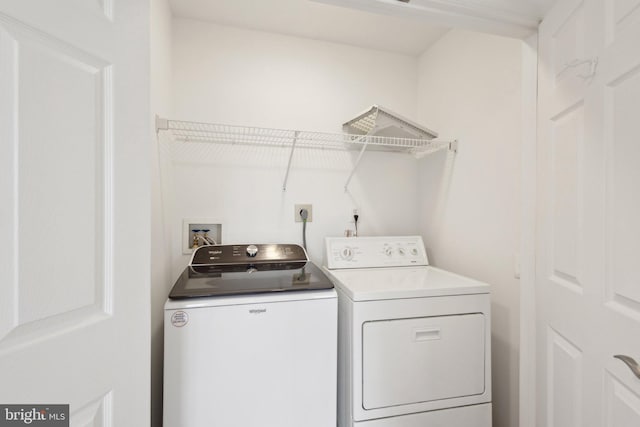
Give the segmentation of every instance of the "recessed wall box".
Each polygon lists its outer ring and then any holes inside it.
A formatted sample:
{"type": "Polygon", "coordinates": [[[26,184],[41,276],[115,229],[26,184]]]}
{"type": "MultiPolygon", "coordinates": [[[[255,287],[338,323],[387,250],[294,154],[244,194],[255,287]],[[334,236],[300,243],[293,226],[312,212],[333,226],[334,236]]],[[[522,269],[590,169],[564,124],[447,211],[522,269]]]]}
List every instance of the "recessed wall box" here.
{"type": "Polygon", "coordinates": [[[183,219],[182,246],[182,250],[183,254],[191,254],[194,249],[194,243],[201,247],[208,240],[217,244],[222,244],[222,223],[221,221],[209,218],[192,218],[190,219],[183,219]]]}

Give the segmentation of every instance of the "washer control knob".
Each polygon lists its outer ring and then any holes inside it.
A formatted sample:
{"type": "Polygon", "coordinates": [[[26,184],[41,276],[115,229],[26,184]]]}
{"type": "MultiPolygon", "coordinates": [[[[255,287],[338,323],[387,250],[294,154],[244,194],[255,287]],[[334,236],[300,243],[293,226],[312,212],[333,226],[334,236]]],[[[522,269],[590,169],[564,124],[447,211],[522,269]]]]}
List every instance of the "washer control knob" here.
{"type": "Polygon", "coordinates": [[[353,252],[351,248],[349,247],[345,247],[341,250],[340,255],[343,260],[351,260],[353,257],[353,252]]]}
{"type": "Polygon", "coordinates": [[[406,252],[404,248],[398,248],[398,251],[399,255],[404,256],[406,252]]]}
{"type": "Polygon", "coordinates": [[[258,252],[258,248],[257,246],[252,244],[253,245],[249,245],[246,249],[246,252],[247,256],[251,257],[255,257],[258,252]]]}
{"type": "Polygon", "coordinates": [[[411,254],[415,256],[419,255],[418,254],[418,252],[417,248],[412,248],[411,250],[411,254]]]}
{"type": "Polygon", "coordinates": [[[388,246],[385,246],[383,250],[385,254],[385,255],[390,256],[392,255],[392,248],[388,246]]]}

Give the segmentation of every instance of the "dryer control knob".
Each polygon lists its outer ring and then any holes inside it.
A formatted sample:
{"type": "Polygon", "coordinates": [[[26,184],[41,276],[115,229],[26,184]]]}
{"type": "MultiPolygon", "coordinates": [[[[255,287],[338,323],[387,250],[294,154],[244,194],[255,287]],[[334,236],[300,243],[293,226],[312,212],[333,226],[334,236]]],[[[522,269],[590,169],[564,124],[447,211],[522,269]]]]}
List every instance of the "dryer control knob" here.
{"type": "Polygon", "coordinates": [[[257,246],[252,244],[253,245],[249,245],[246,249],[246,252],[247,256],[251,257],[255,257],[258,252],[258,248],[257,246]]]}
{"type": "Polygon", "coordinates": [[[348,261],[352,259],[353,257],[353,252],[351,248],[349,247],[345,247],[340,251],[340,255],[343,260],[347,260],[348,261]]]}

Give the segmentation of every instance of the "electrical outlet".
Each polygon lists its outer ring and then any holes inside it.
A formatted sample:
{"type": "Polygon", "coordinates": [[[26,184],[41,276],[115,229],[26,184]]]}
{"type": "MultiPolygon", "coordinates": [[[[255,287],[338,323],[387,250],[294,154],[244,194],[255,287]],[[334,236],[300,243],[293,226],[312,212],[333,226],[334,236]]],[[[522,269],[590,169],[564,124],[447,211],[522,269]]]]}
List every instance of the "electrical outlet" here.
{"type": "Polygon", "coordinates": [[[352,209],[347,215],[347,223],[350,224],[355,224],[355,215],[358,215],[358,223],[360,224],[362,220],[358,209],[352,209]]]}
{"type": "Polygon", "coordinates": [[[302,219],[300,215],[300,210],[305,209],[308,211],[308,215],[307,222],[312,222],[313,217],[312,212],[312,204],[295,204],[294,207],[294,216],[295,222],[302,222],[302,219]]]}

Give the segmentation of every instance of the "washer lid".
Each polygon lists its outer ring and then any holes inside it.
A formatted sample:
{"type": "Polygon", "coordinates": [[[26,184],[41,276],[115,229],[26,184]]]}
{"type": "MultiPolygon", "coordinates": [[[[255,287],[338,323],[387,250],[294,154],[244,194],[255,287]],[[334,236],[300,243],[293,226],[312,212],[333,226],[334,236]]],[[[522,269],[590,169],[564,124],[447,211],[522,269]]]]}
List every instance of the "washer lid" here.
{"type": "Polygon", "coordinates": [[[325,267],[325,272],[333,279],[335,286],[341,290],[353,301],[381,300],[426,297],[478,294],[485,294],[490,292],[490,286],[485,283],[430,266],[421,266],[419,267],[406,267],[330,270],[325,267]]]}
{"type": "Polygon", "coordinates": [[[172,288],[169,295],[169,299],[178,299],[268,293],[293,292],[310,291],[333,288],[333,285],[322,271],[311,262],[296,262],[294,263],[267,263],[251,265],[227,265],[189,266],[185,269],[172,288]]]}

